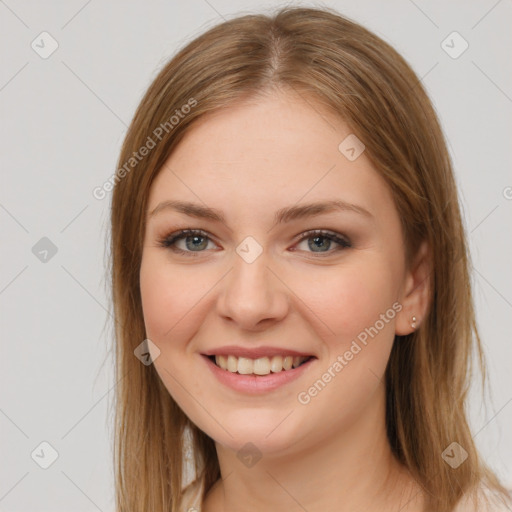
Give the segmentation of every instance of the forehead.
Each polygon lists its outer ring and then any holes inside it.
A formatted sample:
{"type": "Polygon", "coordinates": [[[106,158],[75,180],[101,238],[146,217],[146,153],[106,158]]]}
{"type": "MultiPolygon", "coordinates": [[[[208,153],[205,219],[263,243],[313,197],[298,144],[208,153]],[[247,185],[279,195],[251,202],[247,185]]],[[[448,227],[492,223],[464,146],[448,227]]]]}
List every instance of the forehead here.
{"type": "Polygon", "coordinates": [[[314,102],[291,94],[276,93],[265,97],[254,98],[202,117],[189,130],[170,156],[155,180],[150,192],[149,207],[154,208],[159,202],[174,198],[185,198],[217,207],[230,206],[258,211],[264,208],[276,209],[304,199],[310,201],[339,198],[359,205],[366,209],[389,208],[393,202],[390,191],[363,151],[358,158],[350,160],[340,149],[340,144],[354,136],[347,124],[314,102]]]}

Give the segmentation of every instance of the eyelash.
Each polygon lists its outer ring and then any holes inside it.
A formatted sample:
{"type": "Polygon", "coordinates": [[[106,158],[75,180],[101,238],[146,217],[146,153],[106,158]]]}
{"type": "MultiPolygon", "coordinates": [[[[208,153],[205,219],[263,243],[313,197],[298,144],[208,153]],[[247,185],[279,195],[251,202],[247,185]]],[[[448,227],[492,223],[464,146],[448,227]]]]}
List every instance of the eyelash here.
{"type": "MultiPolygon", "coordinates": [[[[211,237],[205,232],[201,230],[188,229],[184,229],[170,235],[168,235],[158,240],[158,246],[170,249],[178,254],[182,254],[187,256],[196,257],[201,253],[206,251],[185,251],[176,247],[176,242],[189,236],[199,236],[211,240],[211,237]]],[[[340,251],[353,246],[347,238],[341,237],[335,233],[323,230],[309,230],[295,243],[299,244],[301,242],[310,238],[319,237],[328,239],[340,245],[332,251],[322,252],[317,253],[311,252],[311,254],[317,254],[321,257],[329,256],[334,252],[340,251]]]]}

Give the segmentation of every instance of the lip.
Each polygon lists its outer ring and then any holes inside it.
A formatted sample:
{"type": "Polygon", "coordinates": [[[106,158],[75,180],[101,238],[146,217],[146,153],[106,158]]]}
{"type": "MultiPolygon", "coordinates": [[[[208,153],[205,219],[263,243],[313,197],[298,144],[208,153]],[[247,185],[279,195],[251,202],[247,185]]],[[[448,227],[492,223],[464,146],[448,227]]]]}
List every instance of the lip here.
{"type": "MultiPolygon", "coordinates": [[[[248,394],[257,395],[273,391],[299,378],[309,370],[311,365],[317,358],[313,357],[298,367],[288,370],[283,370],[279,372],[263,376],[251,375],[242,375],[225,370],[219,367],[209,358],[207,354],[203,354],[202,357],[210,370],[217,379],[224,385],[236,391],[248,394]]],[[[290,351],[284,351],[289,355],[302,355],[299,353],[290,353],[290,351]]],[[[217,355],[226,355],[220,353],[216,352],[217,355]]],[[[229,355],[235,355],[232,351],[229,355]]],[[[279,352],[276,356],[284,353],[279,352]]],[[[244,357],[243,355],[238,357],[244,357]]]]}
{"type": "Polygon", "coordinates": [[[237,357],[243,357],[251,359],[257,359],[263,357],[284,356],[298,356],[307,357],[311,356],[316,357],[314,354],[281,348],[266,346],[250,348],[245,348],[238,346],[230,345],[232,346],[225,346],[213,349],[202,353],[202,355],[211,356],[220,355],[227,356],[231,355],[237,357]]]}

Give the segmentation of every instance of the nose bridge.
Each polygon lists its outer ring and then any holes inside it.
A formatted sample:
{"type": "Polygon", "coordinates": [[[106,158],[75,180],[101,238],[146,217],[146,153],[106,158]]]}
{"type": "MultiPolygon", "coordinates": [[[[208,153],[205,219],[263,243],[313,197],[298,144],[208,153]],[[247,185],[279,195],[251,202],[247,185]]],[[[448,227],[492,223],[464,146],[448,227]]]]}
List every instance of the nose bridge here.
{"type": "Polygon", "coordinates": [[[232,271],[227,275],[223,286],[222,295],[219,299],[219,312],[223,317],[228,317],[245,328],[252,328],[262,320],[279,319],[285,315],[288,302],[284,288],[270,268],[272,264],[261,246],[253,239],[242,242],[236,249],[233,259],[232,271]]]}

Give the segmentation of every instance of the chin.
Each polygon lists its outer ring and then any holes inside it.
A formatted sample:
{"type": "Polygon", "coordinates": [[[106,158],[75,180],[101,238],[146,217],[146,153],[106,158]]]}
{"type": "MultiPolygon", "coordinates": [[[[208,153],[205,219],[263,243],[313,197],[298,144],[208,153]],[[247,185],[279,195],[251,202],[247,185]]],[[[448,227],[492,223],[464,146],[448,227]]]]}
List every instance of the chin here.
{"type": "Polygon", "coordinates": [[[235,452],[239,455],[243,454],[244,450],[253,451],[262,455],[276,455],[283,454],[289,450],[290,446],[294,446],[304,434],[298,430],[300,423],[303,431],[304,422],[297,422],[297,418],[291,418],[296,415],[288,409],[282,411],[253,409],[240,409],[223,415],[222,427],[209,417],[195,424],[217,443],[235,452]]]}

